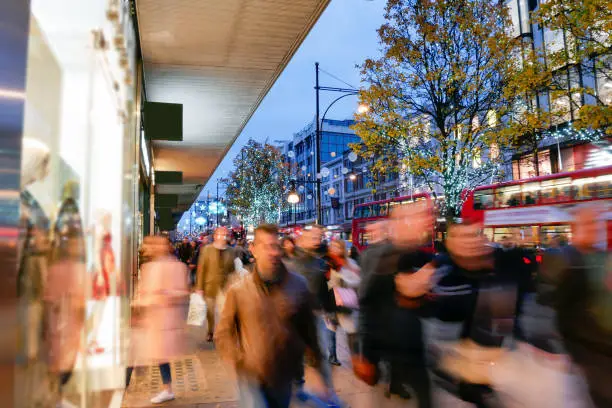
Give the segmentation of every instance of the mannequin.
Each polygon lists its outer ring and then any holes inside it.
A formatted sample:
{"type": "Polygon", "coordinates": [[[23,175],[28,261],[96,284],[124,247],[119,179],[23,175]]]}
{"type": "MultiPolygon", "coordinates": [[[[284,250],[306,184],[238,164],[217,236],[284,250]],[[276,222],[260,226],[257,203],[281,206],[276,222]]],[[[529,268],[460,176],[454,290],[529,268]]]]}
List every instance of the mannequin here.
{"type": "Polygon", "coordinates": [[[17,291],[19,299],[19,312],[21,327],[18,359],[23,377],[19,382],[21,391],[18,406],[49,406],[52,395],[48,380],[44,354],[45,349],[43,333],[43,295],[50,251],[49,231],[50,225],[49,219],[36,199],[29,191],[30,186],[44,180],[49,173],[50,151],[46,145],[34,139],[23,138],[23,147],[21,177],[21,216],[20,221],[23,237],[19,245],[19,266],[17,284],[17,291]]]}
{"type": "Polygon", "coordinates": [[[96,216],[95,226],[93,227],[94,241],[94,258],[93,271],[92,296],[97,302],[89,318],[90,322],[90,339],[88,345],[88,354],[98,354],[102,353],[106,350],[98,344],[97,339],[98,330],[104,313],[107,297],[114,295],[119,285],[115,269],[115,259],[112,247],[112,239],[111,235],[112,217],[108,211],[100,210],[96,216]]]}
{"type": "MultiPolygon", "coordinates": [[[[51,260],[44,293],[47,319],[47,331],[49,338],[49,368],[51,373],[57,376],[59,383],[59,392],[61,400],[63,388],[71,377],[80,347],[82,329],[85,318],[85,278],[86,274],[85,259],[85,245],[81,219],[76,198],[78,194],[78,186],[76,182],[70,181],[64,186],[62,200],[53,231],[54,235],[51,260]]],[[[64,407],[71,405],[66,401],[60,400],[57,406],[64,407]]]]}

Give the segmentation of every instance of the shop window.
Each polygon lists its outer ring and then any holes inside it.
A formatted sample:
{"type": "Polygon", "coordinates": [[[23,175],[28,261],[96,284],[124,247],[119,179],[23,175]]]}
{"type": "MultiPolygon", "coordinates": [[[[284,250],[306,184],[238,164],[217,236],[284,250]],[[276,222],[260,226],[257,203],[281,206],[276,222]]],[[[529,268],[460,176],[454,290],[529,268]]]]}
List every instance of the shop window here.
{"type": "MultiPolygon", "coordinates": [[[[599,100],[604,104],[608,106],[612,105],[612,80],[610,80],[609,72],[608,74],[601,68],[597,70],[597,92],[599,100]]],[[[609,67],[612,62],[612,57],[608,56],[606,57],[607,61],[602,61],[597,65],[604,67],[608,66],[609,67]]]]}
{"type": "MultiPolygon", "coordinates": [[[[535,177],[537,175],[543,176],[552,174],[552,168],[550,160],[550,153],[549,149],[544,151],[538,152],[538,171],[536,172],[533,154],[526,155],[520,158],[516,170],[518,174],[517,179],[523,179],[535,177]]],[[[513,164],[513,172],[515,169],[514,162],[513,164]]]]}

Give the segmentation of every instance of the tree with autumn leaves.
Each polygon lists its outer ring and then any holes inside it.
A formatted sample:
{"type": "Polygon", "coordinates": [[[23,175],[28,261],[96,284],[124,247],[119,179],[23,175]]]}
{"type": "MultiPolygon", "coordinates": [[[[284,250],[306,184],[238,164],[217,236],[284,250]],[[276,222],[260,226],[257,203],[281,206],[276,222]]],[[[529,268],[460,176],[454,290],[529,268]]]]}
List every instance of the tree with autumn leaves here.
{"type": "Polygon", "coordinates": [[[289,180],[289,169],[283,161],[280,151],[275,147],[266,143],[260,143],[250,139],[234,160],[234,169],[230,174],[226,192],[227,198],[231,211],[241,219],[244,224],[256,226],[262,223],[277,223],[281,212],[286,206],[285,194],[289,180]]]}
{"type": "Polygon", "coordinates": [[[457,216],[463,201],[462,192],[501,177],[513,152],[533,152],[537,167],[537,149],[552,127],[563,123],[575,130],[577,136],[589,140],[600,139],[609,128],[610,112],[609,101],[598,100],[597,90],[583,83],[579,87],[572,81],[561,81],[570,71],[562,70],[593,69],[598,77],[609,76],[609,38],[610,26],[609,9],[602,0],[587,0],[587,11],[568,0],[550,0],[535,13],[534,20],[553,29],[573,34],[576,46],[574,51],[548,51],[545,55],[520,38],[515,38],[505,2],[484,0],[388,0],[385,16],[387,21],[378,31],[383,53],[379,59],[369,59],[361,66],[363,79],[369,86],[360,92],[361,102],[371,107],[367,112],[357,115],[356,132],[363,142],[353,148],[370,163],[373,177],[391,172],[407,173],[419,180],[436,196],[443,194],[446,216],[457,216]],[[538,102],[538,95],[547,91],[552,102],[543,107],[538,102]],[[566,124],[573,115],[574,123],[566,124]]]}
{"type": "Polygon", "coordinates": [[[388,0],[385,16],[387,21],[378,31],[384,55],[377,59],[368,59],[362,66],[363,79],[370,85],[360,93],[361,102],[369,106],[369,111],[358,115],[355,130],[363,142],[354,148],[370,163],[373,176],[393,171],[405,172],[422,181],[435,196],[443,193],[446,212],[449,217],[458,215],[462,202],[461,192],[487,182],[502,172],[505,156],[501,153],[513,140],[503,129],[502,122],[509,114],[514,101],[505,93],[507,78],[511,76],[516,66],[517,41],[510,36],[510,21],[504,8],[497,3],[486,0],[388,0]]]}

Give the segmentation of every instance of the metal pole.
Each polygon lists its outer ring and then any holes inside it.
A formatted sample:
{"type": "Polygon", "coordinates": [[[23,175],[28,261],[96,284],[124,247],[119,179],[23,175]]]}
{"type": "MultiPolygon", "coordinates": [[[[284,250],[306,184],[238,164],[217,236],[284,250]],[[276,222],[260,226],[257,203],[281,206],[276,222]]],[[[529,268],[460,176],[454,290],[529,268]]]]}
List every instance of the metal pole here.
{"type": "Polygon", "coordinates": [[[209,228],[211,223],[210,216],[210,191],[208,191],[207,194],[207,202],[206,206],[207,210],[206,212],[207,216],[207,229],[209,228]]]}
{"type": "Polygon", "coordinates": [[[217,180],[216,189],[216,222],[218,228],[219,226],[219,179],[217,180]]]}
{"type": "Polygon", "coordinates": [[[556,137],[557,148],[558,150],[558,155],[559,171],[560,173],[563,169],[563,166],[561,153],[560,148],[559,139],[560,138],[556,137]]]}
{"type": "MultiPolygon", "coordinates": [[[[315,180],[320,175],[321,169],[320,138],[321,140],[319,117],[320,111],[320,106],[319,93],[320,89],[319,84],[319,64],[317,61],[315,64],[315,78],[316,82],[315,86],[316,94],[316,135],[315,139],[316,151],[316,165],[315,180]]],[[[316,183],[316,223],[321,225],[321,187],[320,183],[316,183]]]]}

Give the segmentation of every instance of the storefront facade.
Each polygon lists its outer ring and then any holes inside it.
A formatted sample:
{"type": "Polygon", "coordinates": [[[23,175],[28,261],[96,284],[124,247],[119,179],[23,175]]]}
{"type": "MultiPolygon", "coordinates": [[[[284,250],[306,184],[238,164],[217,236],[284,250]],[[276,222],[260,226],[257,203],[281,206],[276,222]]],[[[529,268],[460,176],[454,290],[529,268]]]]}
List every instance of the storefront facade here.
{"type": "Polygon", "coordinates": [[[142,151],[148,147],[140,129],[141,68],[137,60],[137,38],[133,23],[131,1],[90,0],[86,2],[71,0],[48,1],[32,0],[29,7],[27,40],[23,42],[25,55],[22,131],[19,142],[19,178],[16,256],[18,323],[17,373],[14,394],[16,407],[54,407],[59,401],[79,407],[120,406],[129,341],[129,302],[137,274],[138,246],[145,231],[144,220],[149,220],[149,199],[141,196],[152,191],[152,157],[148,156],[147,172],[141,171],[142,151]]]}

